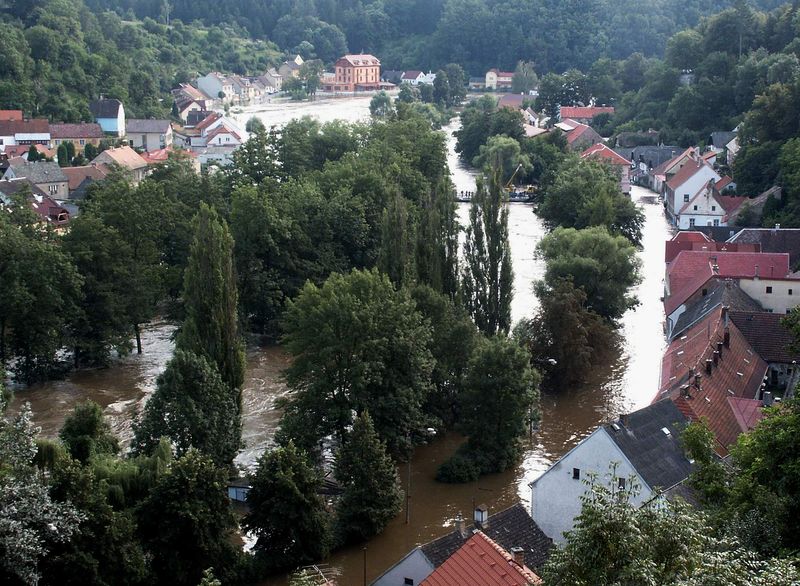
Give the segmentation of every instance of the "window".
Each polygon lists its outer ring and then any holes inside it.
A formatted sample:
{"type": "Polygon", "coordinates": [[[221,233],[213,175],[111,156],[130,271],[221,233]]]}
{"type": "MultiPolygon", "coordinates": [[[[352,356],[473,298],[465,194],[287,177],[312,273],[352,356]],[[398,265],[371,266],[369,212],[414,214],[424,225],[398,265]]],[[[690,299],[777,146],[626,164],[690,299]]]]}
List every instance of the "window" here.
{"type": "Polygon", "coordinates": [[[771,286],[767,286],[766,289],[766,293],[768,294],[772,294],[772,288],[771,286]]]}
{"type": "Polygon", "coordinates": [[[708,292],[706,288],[702,289],[702,296],[706,296],[708,292]]]}
{"type": "Polygon", "coordinates": [[[694,211],[697,211],[698,210],[698,206],[696,205],[694,205],[693,208],[694,211]]]}
{"type": "Polygon", "coordinates": [[[626,479],[624,478],[618,478],[618,489],[620,490],[624,490],[626,486],[626,479]]]}
{"type": "Polygon", "coordinates": [[[573,468],[572,474],[572,478],[576,480],[579,480],[580,478],[580,469],[578,468],[573,468]]]}
{"type": "Polygon", "coordinates": [[[793,295],[793,289],[789,288],[788,291],[788,295],[791,296],[793,295]]]}
{"type": "Polygon", "coordinates": [[[713,204],[711,208],[713,210],[711,211],[716,211],[716,206],[713,206],[713,204]]]}
{"type": "Polygon", "coordinates": [[[713,222],[713,226],[719,226],[719,221],[718,219],[714,219],[713,222]]]}
{"type": "Polygon", "coordinates": [[[695,218],[690,218],[689,221],[689,227],[695,227],[695,218]]]}
{"type": "Polygon", "coordinates": [[[404,578],[404,585],[407,586],[414,586],[414,580],[411,578],[404,578]]]}
{"type": "Polygon", "coordinates": [[[689,202],[689,194],[684,194],[684,202],[687,203],[689,202]]]}
{"type": "Polygon", "coordinates": [[[85,139],[80,139],[79,142],[79,144],[83,146],[84,144],[85,146],[85,139]]]}

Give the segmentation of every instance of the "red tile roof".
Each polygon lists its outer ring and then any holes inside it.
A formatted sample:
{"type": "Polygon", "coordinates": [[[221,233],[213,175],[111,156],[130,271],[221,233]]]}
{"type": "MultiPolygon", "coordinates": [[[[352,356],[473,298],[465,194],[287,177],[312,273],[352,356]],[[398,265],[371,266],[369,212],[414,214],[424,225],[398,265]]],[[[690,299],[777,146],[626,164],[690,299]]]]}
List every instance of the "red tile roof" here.
{"type": "Polygon", "coordinates": [[[346,61],[353,66],[365,66],[380,65],[380,61],[374,56],[370,54],[348,54],[340,58],[337,62],[337,64],[342,61],[346,61]]]}
{"type": "Polygon", "coordinates": [[[720,194],[716,199],[718,200],[720,204],[727,213],[729,213],[735,210],[745,202],[749,200],[749,197],[745,196],[740,197],[736,196],[729,196],[720,194]]]}
{"type": "Polygon", "coordinates": [[[0,120],[0,135],[8,136],[18,134],[28,133],[33,134],[49,134],[49,121],[46,119],[15,120],[0,120]]]}
{"type": "Polygon", "coordinates": [[[708,165],[692,160],[687,162],[667,183],[667,185],[670,189],[674,190],[681,186],[693,176],[701,169],[708,165]]]}
{"type": "Polygon", "coordinates": [[[666,242],[665,253],[665,263],[671,263],[678,254],[683,250],[706,251],[731,252],[752,252],[757,253],[762,251],[759,243],[736,243],[708,241],[679,241],[673,240],[666,242]]]}
{"type": "Polygon", "coordinates": [[[587,148],[581,155],[582,159],[589,157],[602,159],[614,165],[629,167],[631,162],[614,151],[604,144],[598,143],[587,148]]]}
{"type": "Polygon", "coordinates": [[[541,584],[541,579],[526,567],[517,565],[510,554],[479,530],[440,566],[422,582],[420,586],[526,586],[534,584],[541,584]]]}
{"type": "Polygon", "coordinates": [[[571,118],[590,119],[602,113],[614,113],[614,107],[609,106],[595,107],[583,107],[561,106],[560,109],[560,119],[571,118]]]}
{"type": "Polygon", "coordinates": [[[0,120],[9,121],[13,120],[20,121],[23,119],[23,114],[22,110],[0,110],[0,120]]]}
{"type": "Polygon", "coordinates": [[[667,268],[667,282],[670,294],[664,301],[666,315],[670,315],[677,308],[712,276],[727,277],[753,277],[757,274],[764,278],[783,278],[789,274],[789,253],[769,253],[684,250],[679,253],[667,268]]]}
{"type": "Polygon", "coordinates": [[[69,223],[70,216],[68,211],[48,196],[31,196],[29,201],[33,210],[40,218],[43,223],[52,225],[58,227],[63,226],[69,223]]]}
{"type": "Polygon", "coordinates": [[[149,165],[153,165],[163,163],[167,161],[171,153],[179,154],[179,156],[190,158],[197,158],[198,155],[192,151],[179,149],[175,149],[172,147],[167,147],[165,148],[143,153],[140,155],[149,165]]]}
{"type": "Polygon", "coordinates": [[[724,456],[741,433],[749,430],[759,418],[755,403],[746,402],[757,398],[768,365],[754,350],[732,320],[725,320],[721,305],[670,344],[662,360],[660,391],[653,402],[670,397],[685,416],[692,420],[705,418],[717,441],[717,452],[724,456]],[[722,343],[722,350],[718,358],[717,365],[713,367],[713,359],[718,343],[722,343]],[[706,359],[712,359],[711,375],[706,370],[706,359]],[[728,333],[728,346],[724,344],[726,328],[728,333]]]}
{"type": "Polygon", "coordinates": [[[422,71],[414,70],[410,70],[408,71],[404,71],[400,79],[409,80],[416,80],[420,75],[424,75],[422,71]]]}
{"type": "Polygon", "coordinates": [[[83,182],[88,179],[96,181],[105,178],[109,170],[106,165],[101,164],[97,165],[90,165],[74,167],[67,167],[63,168],[63,172],[67,176],[69,189],[71,191],[78,189],[83,182]]]}
{"type": "Polygon", "coordinates": [[[673,236],[672,241],[676,241],[707,242],[711,242],[710,238],[702,232],[696,231],[690,231],[680,231],[673,236]]]}
{"type": "Polygon", "coordinates": [[[104,134],[99,124],[95,123],[68,124],[62,123],[60,124],[50,124],[50,128],[51,138],[57,139],[84,138],[96,138],[100,139],[104,138],[104,134]]]}
{"type": "Polygon", "coordinates": [[[730,184],[733,181],[731,177],[727,176],[723,176],[715,185],[715,188],[720,191],[730,184]]]}
{"type": "Polygon", "coordinates": [[[195,126],[195,129],[199,130],[203,130],[221,118],[222,118],[222,114],[216,112],[212,112],[204,119],[195,126]]]}
{"type": "Polygon", "coordinates": [[[498,109],[504,107],[516,109],[521,109],[523,104],[524,96],[520,94],[504,94],[499,100],[497,105],[498,109]]]}

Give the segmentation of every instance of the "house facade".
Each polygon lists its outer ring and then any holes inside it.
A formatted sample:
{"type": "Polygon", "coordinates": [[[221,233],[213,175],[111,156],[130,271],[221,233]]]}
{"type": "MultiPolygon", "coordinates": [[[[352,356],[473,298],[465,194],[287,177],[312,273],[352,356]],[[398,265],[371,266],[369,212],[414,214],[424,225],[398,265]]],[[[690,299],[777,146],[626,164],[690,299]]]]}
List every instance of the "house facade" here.
{"type": "Polygon", "coordinates": [[[115,148],[108,149],[99,154],[91,163],[97,165],[103,164],[109,166],[117,165],[127,173],[134,185],[139,183],[148,175],[148,166],[145,160],[129,146],[124,146],[115,148]]]}
{"type": "Polygon", "coordinates": [[[82,150],[88,143],[99,147],[100,142],[105,136],[103,131],[100,125],[96,123],[88,123],[68,124],[62,123],[60,124],[50,124],[50,132],[51,136],[50,145],[51,148],[57,148],[61,143],[72,142],[75,146],[77,150],[82,150]]]}
{"type": "Polygon", "coordinates": [[[121,137],[125,136],[126,126],[126,120],[124,106],[121,101],[114,99],[101,99],[90,102],[89,108],[96,121],[100,126],[105,134],[121,137]]]}
{"type": "Polygon", "coordinates": [[[685,205],[710,181],[717,182],[722,178],[712,167],[701,160],[691,157],[666,183],[663,194],[667,212],[672,222],[677,223],[679,219],[679,214],[685,205]]]}
{"type": "Polygon", "coordinates": [[[170,120],[134,119],[127,120],[127,136],[130,146],[146,151],[154,151],[172,146],[173,140],[173,132],[170,120]]]}
{"type": "Polygon", "coordinates": [[[232,81],[228,77],[221,73],[217,72],[211,72],[203,76],[196,79],[198,89],[213,99],[224,105],[234,103],[236,95],[232,81]]]}
{"type": "Polygon", "coordinates": [[[49,122],[45,119],[30,119],[28,120],[0,120],[0,151],[4,151],[6,146],[26,145],[24,146],[37,145],[49,146],[51,138],[49,122]]]}
{"type": "Polygon", "coordinates": [[[513,72],[504,72],[494,68],[488,71],[485,75],[484,87],[487,89],[498,90],[511,90],[514,74],[513,72]]]}
{"type": "Polygon", "coordinates": [[[11,164],[6,171],[3,177],[7,179],[26,179],[48,196],[57,199],[66,199],[69,195],[68,178],[56,162],[39,161],[31,163],[24,160],[24,162],[11,164]]]}
{"type": "Polygon", "coordinates": [[[717,190],[715,181],[711,179],[708,183],[702,186],[695,195],[685,202],[676,214],[675,222],[680,230],[690,230],[697,226],[727,226],[731,214],[749,198],[745,197],[735,197],[723,195],[717,190]]]}
{"type": "Polygon", "coordinates": [[[340,92],[353,92],[361,90],[370,90],[381,89],[380,61],[371,54],[356,54],[354,55],[346,55],[336,61],[334,68],[334,79],[332,85],[329,83],[324,86],[327,91],[340,92]]]}
{"type": "Polygon", "coordinates": [[[588,489],[586,482],[594,474],[597,482],[607,484],[613,480],[612,490],[629,490],[633,481],[639,486],[639,492],[632,491],[631,503],[641,506],[659,495],[658,489],[669,489],[684,481],[689,476],[692,467],[681,446],[680,435],[688,422],[672,401],[660,401],[600,427],[561,458],[541,476],[531,483],[531,515],[538,526],[557,543],[563,543],[565,532],[571,530],[582,506],[581,499],[588,489]],[[614,478],[609,478],[613,466],[614,478]]]}

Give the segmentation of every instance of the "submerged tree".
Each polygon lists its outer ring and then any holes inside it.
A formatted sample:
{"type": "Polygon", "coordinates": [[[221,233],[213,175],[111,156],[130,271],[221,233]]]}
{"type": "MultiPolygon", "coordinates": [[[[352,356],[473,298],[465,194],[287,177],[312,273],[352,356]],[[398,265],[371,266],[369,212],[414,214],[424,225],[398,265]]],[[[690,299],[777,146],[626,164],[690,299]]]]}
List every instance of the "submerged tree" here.
{"type": "Polygon", "coordinates": [[[477,187],[469,212],[470,219],[464,251],[464,263],[462,277],[462,294],[465,305],[479,329],[488,336],[508,332],[511,324],[511,302],[513,294],[513,274],[508,236],[508,209],[505,204],[507,200],[501,184],[499,167],[493,167],[490,171],[488,189],[483,178],[479,178],[477,187]]]}
{"type": "Polygon", "coordinates": [[[354,422],[352,431],[348,434],[343,445],[336,458],[335,476],[343,488],[343,492],[337,504],[336,513],[336,522],[338,538],[345,543],[364,540],[380,533],[391,519],[399,512],[403,500],[394,463],[387,453],[385,443],[379,440],[368,412],[364,412],[354,422]]]}
{"type": "Polygon", "coordinates": [[[95,454],[116,454],[119,450],[119,444],[103,414],[101,407],[93,401],[87,401],[76,406],[66,419],[60,431],[59,436],[73,458],[85,463],[95,454]]]}

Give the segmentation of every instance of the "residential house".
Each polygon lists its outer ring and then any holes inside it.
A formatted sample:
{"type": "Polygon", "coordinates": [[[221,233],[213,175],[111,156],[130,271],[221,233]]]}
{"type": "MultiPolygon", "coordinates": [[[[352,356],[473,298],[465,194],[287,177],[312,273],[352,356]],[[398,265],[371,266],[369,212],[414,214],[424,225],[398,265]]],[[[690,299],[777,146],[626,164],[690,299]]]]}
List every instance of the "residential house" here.
{"type": "Polygon", "coordinates": [[[16,178],[14,179],[0,179],[0,209],[7,208],[14,204],[15,196],[21,193],[26,193],[26,203],[37,216],[41,225],[51,227],[58,232],[64,232],[70,220],[70,213],[62,205],[55,201],[29,180],[25,178],[16,178]]]}
{"type": "Polygon", "coordinates": [[[189,115],[193,112],[206,111],[207,105],[205,100],[197,100],[190,98],[183,97],[175,99],[175,110],[179,119],[185,123],[187,122],[189,115]]]}
{"type": "Polygon", "coordinates": [[[148,166],[152,168],[159,165],[163,165],[169,162],[170,158],[173,157],[186,160],[190,163],[195,172],[199,174],[201,170],[201,166],[197,154],[193,151],[182,149],[175,149],[171,146],[163,149],[142,153],[140,156],[147,162],[148,166]]]}
{"type": "Polygon", "coordinates": [[[79,123],[75,124],[59,123],[59,124],[49,124],[51,138],[50,143],[50,148],[57,148],[61,143],[72,142],[75,146],[77,152],[82,152],[87,144],[98,146],[105,136],[102,127],[97,123],[79,123]]]}
{"type": "Polygon", "coordinates": [[[488,71],[485,75],[485,80],[484,85],[486,89],[499,90],[511,90],[514,74],[513,72],[504,72],[494,68],[488,71]]]}
{"type": "Polygon", "coordinates": [[[23,121],[23,110],[0,110],[0,121],[23,121]]]}
{"type": "Polygon", "coordinates": [[[688,421],[672,401],[660,401],[622,417],[615,421],[601,426],[566,454],[531,484],[531,515],[539,527],[558,543],[564,542],[564,532],[571,530],[581,510],[581,498],[587,491],[585,480],[595,473],[599,482],[609,482],[608,476],[613,467],[615,477],[613,490],[632,489],[630,482],[638,485],[639,490],[632,493],[631,502],[638,507],[659,496],[659,491],[669,489],[683,482],[691,474],[692,466],[681,445],[681,434],[688,421]]]}
{"type": "MultiPolygon", "coordinates": [[[[766,312],[780,314],[787,314],[800,303],[800,276],[796,272],[786,276],[770,276],[765,270],[762,277],[760,274],[739,278],[738,283],[742,290],[761,305],[766,312]]],[[[761,273],[761,268],[757,266],[757,273],[761,273]]]]}
{"type": "Polygon", "coordinates": [[[728,307],[722,306],[715,309],[670,343],[662,360],[660,390],[654,400],[658,404],[669,398],[689,421],[705,419],[715,438],[715,451],[722,457],[726,456],[731,445],[736,442],[740,434],[751,430],[763,415],[761,393],[768,366],[729,317],[728,307]]]}
{"type": "Polygon", "coordinates": [[[571,150],[582,151],[595,144],[603,143],[602,137],[589,126],[570,119],[555,123],[555,127],[565,133],[568,146],[571,150]]]}
{"type": "Polygon", "coordinates": [[[697,230],[681,230],[674,235],[671,240],[665,242],[665,261],[667,268],[681,251],[687,250],[706,251],[729,252],[763,252],[760,243],[734,243],[713,240],[706,234],[697,230]]]}
{"type": "Polygon", "coordinates": [[[517,504],[502,511],[490,515],[484,505],[476,506],[473,515],[473,523],[468,526],[460,513],[455,520],[453,530],[441,537],[415,548],[371,583],[374,586],[401,586],[412,583],[419,584],[441,566],[478,531],[482,532],[508,551],[516,549],[522,563],[528,567],[536,570],[542,567],[546,561],[553,546],[552,540],[544,534],[521,504],[517,504]]]}
{"type": "Polygon", "coordinates": [[[121,101],[114,99],[105,99],[101,99],[90,102],[89,108],[96,121],[101,127],[104,133],[118,137],[125,137],[126,125],[126,121],[124,107],[121,101]]]}
{"type": "Polygon", "coordinates": [[[711,179],[706,183],[676,212],[675,223],[680,230],[692,229],[696,226],[704,225],[721,226],[728,226],[731,216],[750,198],[724,195],[717,189],[717,185],[721,185],[722,181],[715,181],[711,179]]]}
{"type": "Polygon", "coordinates": [[[213,99],[218,100],[220,104],[229,104],[233,103],[237,97],[234,89],[232,80],[227,76],[218,72],[210,72],[204,76],[197,78],[196,83],[199,90],[213,99]]]}
{"type": "Polygon", "coordinates": [[[497,104],[497,108],[508,108],[523,111],[523,104],[525,97],[523,94],[518,94],[508,93],[500,97],[497,104]]]}
{"type": "Polygon", "coordinates": [[[7,157],[11,158],[20,157],[27,161],[30,149],[32,146],[37,152],[40,158],[44,157],[49,160],[55,160],[57,156],[56,150],[48,148],[47,146],[40,144],[35,144],[33,145],[14,145],[6,146],[4,153],[7,157]]]}
{"type": "Polygon", "coordinates": [[[665,314],[668,322],[667,331],[671,329],[669,322],[676,323],[682,312],[686,310],[686,304],[699,292],[702,296],[706,283],[713,278],[729,278],[738,280],[742,289],[752,297],[741,280],[760,278],[786,278],[789,274],[789,255],[785,253],[734,252],[710,250],[682,250],[666,268],[664,302],[665,314]]]}
{"type": "Polygon", "coordinates": [[[761,251],[775,253],[784,252],[790,254],[790,266],[795,271],[800,263],[800,228],[781,228],[779,224],[772,228],[744,228],[728,239],[728,243],[742,244],[746,243],[757,244],[761,251]]]}
{"type": "Polygon", "coordinates": [[[726,152],[726,162],[728,166],[732,166],[735,159],[740,149],[739,141],[738,140],[738,136],[736,136],[728,142],[725,146],[726,152]]]}
{"type": "Polygon", "coordinates": [[[753,311],[736,311],[729,309],[729,318],[753,349],[768,365],[767,377],[765,391],[782,397],[793,396],[800,377],[798,366],[800,359],[800,353],[792,350],[795,339],[793,332],[782,323],[783,316],[777,313],[753,311]]]}
{"type": "Polygon", "coordinates": [[[353,55],[346,55],[337,60],[334,67],[335,78],[333,83],[328,82],[323,86],[325,91],[340,92],[352,92],[366,90],[375,90],[381,88],[380,61],[371,54],[355,54],[353,55]]]}
{"type": "Polygon", "coordinates": [[[684,165],[691,160],[697,158],[697,149],[694,147],[689,147],[668,159],[668,160],[656,166],[650,173],[650,188],[658,193],[663,195],[664,190],[667,180],[673,177],[680,169],[684,165]]]}
{"type": "Polygon", "coordinates": [[[206,146],[226,147],[230,147],[234,148],[240,146],[244,141],[242,136],[235,131],[224,125],[219,125],[204,136],[206,146]]]}
{"type": "Polygon", "coordinates": [[[597,115],[605,113],[614,114],[614,107],[610,106],[559,106],[559,120],[570,119],[583,124],[590,124],[597,115]]]}
{"type": "Polygon", "coordinates": [[[403,72],[400,78],[400,83],[405,83],[414,86],[421,84],[425,78],[424,72],[417,70],[409,70],[403,72]]]}
{"type": "Polygon", "coordinates": [[[667,179],[663,194],[667,213],[673,223],[678,224],[680,210],[712,179],[716,184],[722,177],[710,166],[698,158],[689,158],[672,177],[667,179]]]}
{"type": "Polygon", "coordinates": [[[278,91],[282,88],[283,77],[274,67],[270,67],[263,75],[259,76],[259,80],[267,87],[267,91],[273,93],[278,91]]]}
{"type": "Polygon", "coordinates": [[[149,151],[163,149],[171,146],[173,142],[173,132],[170,120],[138,119],[131,119],[127,121],[126,131],[129,143],[133,148],[149,151]]]}
{"type": "Polygon", "coordinates": [[[11,163],[3,177],[6,179],[13,179],[24,178],[44,192],[48,196],[58,199],[65,199],[69,197],[68,186],[68,179],[59,165],[55,162],[39,161],[32,163],[25,161],[11,163]]]}
{"type": "Polygon", "coordinates": [[[49,123],[47,119],[30,119],[28,120],[0,120],[0,150],[5,150],[6,146],[40,144],[46,146],[50,144],[51,137],[49,123]]]}
{"type": "Polygon", "coordinates": [[[122,169],[127,173],[134,185],[142,181],[148,175],[148,166],[146,161],[134,150],[128,146],[107,149],[99,154],[91,163],[99,165],[104,164],[110,166],[117,166],[122,169]]]}
{"type": "Polygon", "coordinates": [[[286,61],[281,64],[278,70],[278,74],[281,75],[284,80],[290,77],[299,77],[300,73],[300,69],[304,62],[303,58],[299,55],[295,55],[295,56],[286,61]]]}
{"type": "Polygon", "coordinates": [[[738,133],[735,129],[734,131],[716,131],[711,133],[708,142],[709,149],[716,153],[723,153],[730,142],[735,139],[738,133]]]}
{"type": "Polygon", "coordinates": [[[533,586],[542,584],[541,578],[517,559],[517,550],[507,551],[481,531],[478,531],[439,567],[420,583],[420,586],[533,586]]]}
{"type": "Polygon", "coordinates": [[[384,70],[381,74],[381,80],[387,82],[391,83],[395,85],[400,85],[404,72],[400,70],[384,70]]]}
{"type": "Polygon", "coordinates": [[[71,167],[66,167],[62,169],[68,179],[69,195],[69,199],[74,200],[80,200],[84,199],[88,188],[92,183],[102,180],[107,176],[109,169],[106,165],[90,164],[90,165],[71,167]]]}
{"type": "Polygon", "coordinates": [[[620,189],[622,193],[629,194],[631,190],[630,179],[630,173],[631,165],[630,161],[621,156],[603,143],[598,143],[589,147],[581,153],[581,158],[598,160],[609,165],[619,173],[620,179],[620,189]]]}

